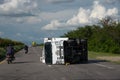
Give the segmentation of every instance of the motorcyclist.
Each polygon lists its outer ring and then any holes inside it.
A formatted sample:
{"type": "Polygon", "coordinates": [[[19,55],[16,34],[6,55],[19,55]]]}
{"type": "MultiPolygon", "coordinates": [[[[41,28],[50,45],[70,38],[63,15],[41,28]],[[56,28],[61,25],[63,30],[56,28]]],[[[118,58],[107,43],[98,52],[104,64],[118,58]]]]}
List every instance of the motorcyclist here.
{"type": "Polygon", "coordinates": [[[14,46],[13,48],[12,44],[9,44],[6,49],[6,57],[12,60],[14,60],[15,59],[14,54],[14,46]]]}
{"type": "Polygon", "coordinates": [[[26,45],[24,46],[25,54],[29,53],[28,52],[28,46],[26,45]]]}

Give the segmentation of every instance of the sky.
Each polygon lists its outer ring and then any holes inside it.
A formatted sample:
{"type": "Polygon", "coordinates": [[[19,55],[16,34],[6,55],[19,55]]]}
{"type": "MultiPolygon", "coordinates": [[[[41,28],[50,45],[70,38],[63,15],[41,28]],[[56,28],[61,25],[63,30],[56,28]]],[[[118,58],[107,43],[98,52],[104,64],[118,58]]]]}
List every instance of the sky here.
{"type": "Polygon", "coordinates": [[[43,42],[43,38],[50,37],[59,37],[71,30],[73,30],[81,26],[88,25],[97,24],[99,20],[107,16],[111,16],[114,20],[120,20],[120,0],[0,0],[0,37],[4,38],[8,38],[14,40],[21,41],[27,44],[31,43],[32,41],[36,41],[37,43],[41,43],[43,42]]]}

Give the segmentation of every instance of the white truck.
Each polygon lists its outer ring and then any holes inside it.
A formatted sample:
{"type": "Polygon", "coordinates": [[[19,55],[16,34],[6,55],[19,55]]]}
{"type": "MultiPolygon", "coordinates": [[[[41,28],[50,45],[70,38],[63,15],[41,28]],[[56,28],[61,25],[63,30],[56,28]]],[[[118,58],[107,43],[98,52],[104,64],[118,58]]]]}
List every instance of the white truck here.
{"type": "Polygon", "coordinates": [[[44,38],[44,45],[42,54],[42,58],[41,56],[40,59],[43,63],[50,64],[62,64],[71,63],[69,64],[74,63],[87,62],[88,60],[87,44],[87,39],[78,39],[62,38],[44,38]]]}

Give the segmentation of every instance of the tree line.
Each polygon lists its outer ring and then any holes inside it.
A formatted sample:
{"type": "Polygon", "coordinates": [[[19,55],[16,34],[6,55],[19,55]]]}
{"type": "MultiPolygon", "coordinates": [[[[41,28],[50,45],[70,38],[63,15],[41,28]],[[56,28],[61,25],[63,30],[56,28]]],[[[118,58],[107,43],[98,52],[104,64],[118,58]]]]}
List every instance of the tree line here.
{"type": "Polygon", "coordinates": [[[17,41],[5,38],[0,38],[0,47],[5,47],[9,44],[16,45],[23,45],[24,43],[17,41]]]}
{"type": "Polygon", "coordinates": [[[120,23],[119,21],[115,21],[113,20],[109,17],[108,17],[106,18],[105,18],[99,21],[99,24],[95,25],[88,25],[81,27],[81,26],[79,27],[75,30],[70,31],[66,33],[63,35],[64,37],[75,38],[83,38],[88,39],[88,49],[89,51],[102,52],[115,53],[120,54],[120,23]]]}

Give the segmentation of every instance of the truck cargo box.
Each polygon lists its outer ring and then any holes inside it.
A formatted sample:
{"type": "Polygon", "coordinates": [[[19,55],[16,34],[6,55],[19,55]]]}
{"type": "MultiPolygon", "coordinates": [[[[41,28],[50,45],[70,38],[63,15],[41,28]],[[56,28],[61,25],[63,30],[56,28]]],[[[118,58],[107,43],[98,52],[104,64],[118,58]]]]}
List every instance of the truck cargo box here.
{"type": "Polygon", "coordinates": [[[64,47],[64,57],[65,63],[73,63],[71,64],[86,62],[88,61],[88,57],[87,44],[87,39],[69,39],[68,41],[64,41],[64,45],[63,43],[64,47]]]}

